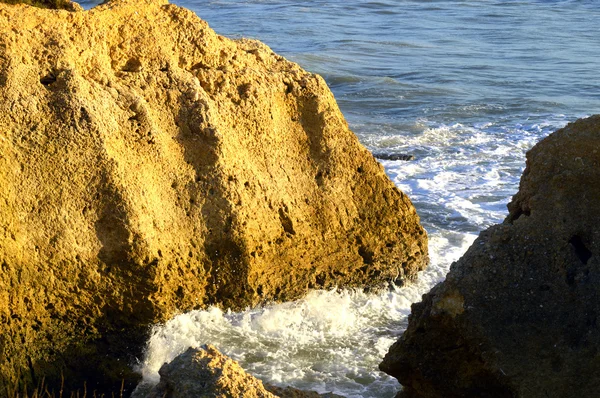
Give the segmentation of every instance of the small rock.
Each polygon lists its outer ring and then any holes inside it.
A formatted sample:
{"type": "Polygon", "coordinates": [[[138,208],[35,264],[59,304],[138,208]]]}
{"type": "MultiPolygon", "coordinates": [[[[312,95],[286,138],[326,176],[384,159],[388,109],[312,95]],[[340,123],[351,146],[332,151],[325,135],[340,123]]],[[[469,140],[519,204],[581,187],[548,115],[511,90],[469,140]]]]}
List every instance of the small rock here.
{"type": "Polygon", "coordinates": [[[219,352],[217,348],[211,345],[205,345],[200,348],[190,348],[169,363],[162,366],[159,372],[161,378],[159,384],[147,391],[142,384],[134,393],[132,398],[186,398],[199,397],[222,398],[278,398],[345,398],[331,393],[321,395],[313,391],[305,391],[289,387],[283,388],[270,385],[263,385],[262,381],[249,374],[234,360],[219,352]]]}
{"type": "MultiPolygon", "coordinates": [[[[198,349],[190,348],[169,363],[162,366],[159,371],[161,381],[145,397],[150,398],[176,398],[209,397],[220,398],[230,397],[265,398],[275,398],[275,395],[267,391],[260,380],[245,372],[237,362],[219,352],[215,346],[205,345],[198,349]]],[[[134,397],[142,398],[138,392],[134,397]]]]}
{"type": "Polygon", "coordinates": [[[408,154],[385,153],[383,153],[385,152],[376,152],[372,154],[376,158],[381,160],[402,161],[410,161],[415,160],[415,156],[408,154]]]}

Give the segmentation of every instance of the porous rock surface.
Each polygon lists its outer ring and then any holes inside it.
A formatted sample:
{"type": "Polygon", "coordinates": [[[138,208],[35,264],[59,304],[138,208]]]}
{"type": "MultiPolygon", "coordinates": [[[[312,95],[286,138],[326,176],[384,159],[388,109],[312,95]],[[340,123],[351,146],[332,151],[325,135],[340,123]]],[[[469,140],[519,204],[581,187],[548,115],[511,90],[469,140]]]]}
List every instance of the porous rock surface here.
{"type": "Polygon", "coordinates": [[[75,12],[79,11],[83,11],[83,8],[77,3],[71,0],[0,0],[0,3],[13,4],[26,4],[37,7],[51,9],[61,9],[70,11],[75,12]]]}
{"type": "Polygon", "coordinates": [[[132,397],[165,398],[211,397],[218,398],[240,397],[257,398],[276,398],[277,396],[267,391],[260,380],[245,372],[237,362],[219,352],[213,345],[206,345],[197,349],[191,348],[160,368],[159,373],[161,378],[159,384],[146,394],[135,393],[132,397]]]}
{"type": "Polygon", "coordinates": [[[571,124],[547,137],[527,153],[527,163],[518,192],[509,205],[509,215],[504,222],[483,232],[463,257],[452,266],[446,280],[424,296],[422,303],[414,304],[407,331],[391,348],[379,368],[398,378],[403,387],[399,397],[596,397],[600,388],[600,331],[597,326],[600,308],[600,116],[594,116],[571,124]]]}
{"type": "Polygon", "coordinates": [[[142,348],[150,324],[167,319],[177,312],[214,304],[234,308],[299,297],[309,289],[341,286],[376,286],[413,277],[427,262],[426,236],[410,200],[393,185],[380,166],[349,129],[323,79],[273,53],[266,45],[250,40],[230,40],[216,34],[192,12],[160,0],[113,1],[84,12],[39,9],[23,5],[0,4],[0,366],[1,391],[44,378],[46,385],[56,386],[64,376],[66,387],[80,387],[85,379],[88,391],[118,391],[124,377],[127,390],[135,378],[128,369],[142,348]]]}
{"type": "Polygon", "coordinates": [[[321,395],[312,391],[304,391],[289,387],[284,388],[267,385],[260,380],[249,374],[235,361],[222,353],[215,347],[211,345],[206,345],[199,348],[191,348],[179,355],[169,363],[165,363],[159,371],[160,377],[160,382],[147,392],[140,388],[133,393],[133,398],[186,398],[190,397],[235,398],[239,397],[252,398],[344,398],[338,395],[328,393],[321,395]]]}

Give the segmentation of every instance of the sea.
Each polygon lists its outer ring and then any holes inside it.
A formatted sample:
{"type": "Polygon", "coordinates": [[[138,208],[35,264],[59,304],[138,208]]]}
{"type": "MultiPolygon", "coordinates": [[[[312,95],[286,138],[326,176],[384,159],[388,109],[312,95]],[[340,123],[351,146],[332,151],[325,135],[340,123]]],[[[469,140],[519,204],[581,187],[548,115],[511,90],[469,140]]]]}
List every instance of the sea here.
{"type": "Polygon", "coordinates": [[[395,379],[377,370],[389,347],[406,329],[411,304],[421,300],[421,295],[443,280],[452,262],[459,258],[482,230],[503,220],[507,214],[506,205],[517,191],[527,151],[548,134],[576,119],[600,112],[600,2],[593,0],[305,0],[174,0],[175,4],[192,9],[218,33],[231,38],[247,37],[261,40],[278,53],[325,78],[355,135],[373,153],[411,154],[415,161],[381,161],[390,179],[411,198],[428,233],[431,263],[416,282],[400,288],[369,294],[359,291],[313,291],[301,300],[235,312],[214,308],[181,314],[154,328],[144,356],[135,364],[148,384],[157,383],[159,367],[190,347],[211,344],[238,361],[248,372],[272,384],[340,394],[349,397],[393,397],[401,387],[395,379]]]}

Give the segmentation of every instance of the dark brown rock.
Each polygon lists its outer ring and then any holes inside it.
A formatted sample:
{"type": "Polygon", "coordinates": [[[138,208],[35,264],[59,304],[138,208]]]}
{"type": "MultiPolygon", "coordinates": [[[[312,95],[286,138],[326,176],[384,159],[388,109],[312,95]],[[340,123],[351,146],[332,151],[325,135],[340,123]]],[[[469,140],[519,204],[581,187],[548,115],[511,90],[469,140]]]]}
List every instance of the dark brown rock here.
{"type": "Polygon", "coordinates": [[[265,383],[264,385],[267,390],[272,393],[276,396],[282,398],[345,398],[342,396],[337,394],[331,393],[326,393],[320,394],[314,391],[307,391],[294,388],[289,386],[287,387],[281,387],[275,386],[265,383]]]}
{"type": "Polygon", "coordinates": [[[600,331],[597,324],[600,311],[600,131],[600,115],[570,124],[538,143],[527,155],[527,166],[522,177],[519,191],[509,205],[510,214],[503,224],[492,227],[482,233],[463,257],[452,266],[446,280],[423,297],[423,302],[413,305],[408,328],[398,342],[393,345],[380,367],[403,383],[402,397],[596,397],[600,388],[600,331]]]}
{"type": "Polygon", "coordinates": [[[410,161],[415,160],[415,156],[414,155],[406,154],[392,153],[384,152],[374,152],[373,155],[376,158],[381,160],[402,161],[410,161]]]}
{"type": "Polygon", "coordinates": [[[238,309],[268,301],[296,299],[312,288],[380,286],[414,277],[427,263],[426,235],[410,200],[395,187],[378,164],[350,130],[324,80],[277,55],[261,42],[227,39],[218,35],[192,12],[160,0],[113,1],[83,12],[69,12],[0,3],[0,391],[41,382],[56,389],[64,375],[66,392],[87,382],[88,391],[118,392],[124,377],[127,389],[136,381],[129,368],[145,342],[149,325],[167,319],[176,313],[213,304],[238,309]]]}
{"type": "Polygon", "coordinates": [[[19,4],[23,4],[36,7],[50,9],[54,9],[58,10],[60,9],[70,11],[72,12],[83,11],[83,8],[77,3],[71,0],[0,0],[0,3],[12,4],[14,5],[19,4]]]}

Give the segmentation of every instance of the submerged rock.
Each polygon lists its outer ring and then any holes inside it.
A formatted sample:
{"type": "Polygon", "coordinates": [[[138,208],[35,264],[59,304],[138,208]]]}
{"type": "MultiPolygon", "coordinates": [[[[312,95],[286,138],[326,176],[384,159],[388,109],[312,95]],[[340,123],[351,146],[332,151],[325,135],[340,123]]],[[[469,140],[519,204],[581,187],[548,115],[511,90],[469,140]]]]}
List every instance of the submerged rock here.
{"type": "Polygon", "coordinates": [[[173,398],[206,397],[222,398],[231,397],[260,398],[344,398],[334,394],[320,394],[310,391],[304,391],[289,387],[285,388],[263,385],[262,381],[249,374],[234,360],[219,352],[217,348],[211,345],[206,345],[197,349],[191,348],[178,356],[172,361],[163,365],[159,371],[160,377],[160,382],[150,390],[146,392],[138,388],[132,398],[173,398]]]}
{"type": "Polygon", "coordinates": [[[570,124],[541,141],[527,155],[527,166],[522,177],[519,191],[508,206],[510,213],[503,224],[494,226],[482,233],[463,257],[453,265],[445,281],[424,296],[422,302],[413,305],[408,328],[402,337],[391,348],[379,368],[399,379],[403,386],[402,397],[595,397],[600,389],[600,331],[597,324],[600,311],[600,154],[600,115],[570,124]]]}
{"type": "Polygon", "coordinates": [[[414,155],[406,154],[390,153],[384,152],[374,152],[373,155],[376,158],[381,160],[402,161],[410,161],[415,160],[415,156],[414,155]]]}
{"type": "Polygon", "coordinates": [[[320,394],[314,391],[307,391],[294,388],[289,386],[284,388],[271,385],[265,383],[265,388],[276,396],[282,398],[344,398],[346,397],[337,394],[331,393],[326,393],[320,394]]]}
{"type": "Polygon", "coordinates": [[[86,380],[88,391],[118,392],[123,378],[127,389],[137,380],[128,367],[139,356],[151,324],[165,320],[178,312],[215,304],[238,309],[272,300],[294,300],[312,288],[379,286],[412,277],[427,264],[427,239],[411,201],[393,185],[377,162],[350,131],[323,79],[276,55],[266,45],[250,40],[230,40],[217,35],[195,13],[160,0],[114,1],[80,13],[0,4],[0,376],[0,389],[8,391],[44,381],[57,389],[63,376],[66,389],[81,388],[86,380]]]}

